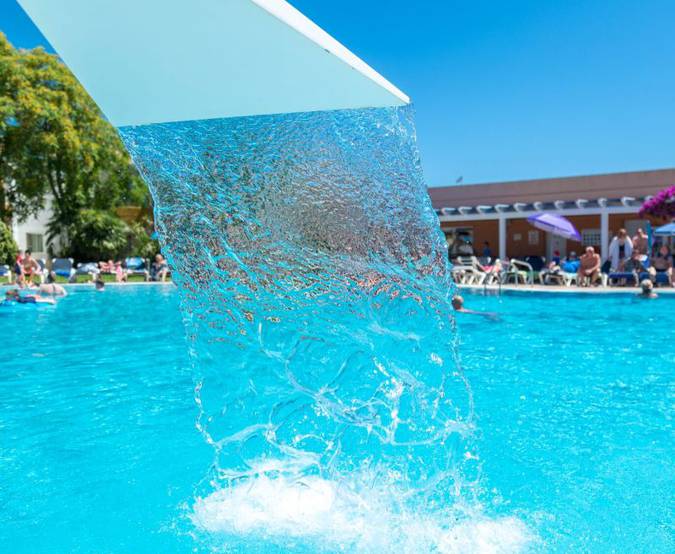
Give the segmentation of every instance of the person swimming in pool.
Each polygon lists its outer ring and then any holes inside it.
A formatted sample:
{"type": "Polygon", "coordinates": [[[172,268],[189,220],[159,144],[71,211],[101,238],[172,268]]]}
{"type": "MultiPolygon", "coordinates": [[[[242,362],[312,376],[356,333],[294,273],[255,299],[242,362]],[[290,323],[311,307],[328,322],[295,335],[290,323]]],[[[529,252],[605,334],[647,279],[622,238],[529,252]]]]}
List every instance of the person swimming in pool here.
{"type": "Polygon", "coordinates": [[[460,295],[455,295],[452,299],[451,303],[454,310],[459,313],[463,313],[473,315],[478,315],[494,320],[498,320],[499,318],[498,314],[491,312],[482,312],[468,309],[464,307],[464,298],[460,295]]]}
{"type": "Polygon", "coordinates": [[[5,302],[16,302],[20,304],[37,304],[42,303],[51,304],[55,304],[55,300],[52,298],[44,298],[38,295],[20,295],[17,289],[14,289],[6,291],[5,296],[5,302]]]}

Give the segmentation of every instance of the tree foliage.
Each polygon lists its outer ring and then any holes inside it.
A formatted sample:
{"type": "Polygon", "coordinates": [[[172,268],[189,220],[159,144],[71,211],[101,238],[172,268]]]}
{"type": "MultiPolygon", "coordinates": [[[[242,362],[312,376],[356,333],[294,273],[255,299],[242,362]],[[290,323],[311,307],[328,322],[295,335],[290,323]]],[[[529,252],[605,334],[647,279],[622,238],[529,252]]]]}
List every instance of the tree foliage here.
{"type": "MultiPolygon", "coordinates": [[[[49,240],[59,235],[69,243],[71,239],[67,232],[91,225],[91,214],[84,214],[83,210],[107,211],[116,206],[126,204],[147,205],[149,201],[147,189],[138,175],[114,128],[104,119],[99,109],[72,74],[56,57],[39,48],[30,51],[16,50],[0,32],[0,184],[0,219],[7,221],[13,216],[21,220],[43,208],[50,198],[53,212],[49,227],[49,240]],[[82,217],[88,221],[77,222],[82,217]]],[[[115,225],[109,232],[117,232],[119,225],[115,225]]]]}
{"type": "Polygon", "coordinates": [[[10,229],[6,224],[0,221],[0,265],[13,265],[18,249],[10,229]]]}

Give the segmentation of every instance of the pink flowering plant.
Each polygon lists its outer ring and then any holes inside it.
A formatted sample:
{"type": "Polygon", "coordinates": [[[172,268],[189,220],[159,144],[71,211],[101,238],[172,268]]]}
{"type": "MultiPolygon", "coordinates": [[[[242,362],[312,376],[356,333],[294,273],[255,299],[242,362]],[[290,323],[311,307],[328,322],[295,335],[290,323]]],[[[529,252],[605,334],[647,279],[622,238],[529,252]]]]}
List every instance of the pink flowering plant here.
{"type": "Polygon", "coordinates": [[[675,185],[663,190],[642,205],[640,212],[640,216],[648,215],[665,218],[675,218],[675,185]]]}

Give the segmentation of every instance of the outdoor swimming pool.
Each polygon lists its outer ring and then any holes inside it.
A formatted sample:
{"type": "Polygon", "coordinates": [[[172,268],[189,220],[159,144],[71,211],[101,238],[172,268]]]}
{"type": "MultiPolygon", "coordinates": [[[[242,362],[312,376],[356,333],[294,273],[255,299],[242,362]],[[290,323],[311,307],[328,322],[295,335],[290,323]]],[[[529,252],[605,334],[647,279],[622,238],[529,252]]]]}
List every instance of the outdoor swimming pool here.
{"type": "MultiPolygon", "coordinates": [[[[205,533],[192,523],[193,507],[215,456],[195,426],[194,388],[178,306],[178,294],[173,287],[128,286],[97,293],[83,286],[53,307],[0,307],[0,323],[5,330],[0,370],[0,543],[13,552],[198,552],[207,550],[279,552],[285,550],[265,535],[236,538],[205,533]]],[[[675,298],[665,296],[655,301],[634,301],[630,295],[548,295],[522,293],[499,296],[466,295],[469,308],[499,312],[502,320],[494,322],[463,314],[458,319],[461,364],[471,386],[477,429],[472,450],[481,462],[477,489],[484,516],[510,524],[498,532],[507,552],[524,543],[524,552],[674,552],[673,500],[675,452],[672,422],[675,387],[675,357],[672,347],[675,298]]],[[[488,521],[462,534],[461,541],[445,537],[435,548],[450,552],[489,552],[496,533],[488,521]]],[[[325,551],[354,550],[354,543],[338,544],[339,529],[324,543],[325,551]]],[[[422,514],[417,514],[420,537],[429,530],[422,514]]],[[[303,550],[303,537],[298,537],[295,550],[303,550]]]]}

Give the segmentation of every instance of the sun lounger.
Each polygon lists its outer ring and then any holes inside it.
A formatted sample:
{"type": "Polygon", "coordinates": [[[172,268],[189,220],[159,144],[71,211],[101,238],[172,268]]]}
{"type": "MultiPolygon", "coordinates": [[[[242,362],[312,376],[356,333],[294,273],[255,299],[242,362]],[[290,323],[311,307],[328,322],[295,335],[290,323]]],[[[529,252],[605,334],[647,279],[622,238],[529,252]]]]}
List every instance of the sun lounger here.
{"type": "Polygon", "coordinates": [[[59,276],[66,278],[69,282],[73,280],[75,276],[74,260],[71,258],[57,258],[52,260],[52,267],[51,271],[55,273],[58,277],[59,276]]]}
{"type": "Polygon", "coordinates": [[[125,259],[124,264],[123,264],[126,270],[127,275],[142,275],[146,281],[149,279],[149,273],[148,269],[149,265],[147,261],[142,258],[138,257],[130,257],[125,259]]]}
{"type": "Polygon", "coordinates": [[[530,281],[534,283],[535,279],[538,279],[540,283],[544,284],[541,276],[546,270],[546,262],[544,257],[538,256],[527,256],[524,261],[532,267],[532,271],[529,276],[530,281]]]}
{"type": "Polygon", "coordinates": [[[11,283],[12,274],[8,265],[0,265],[0,277],[4,277],[7,279],[7,283],[11,283]]]}
{"type": "Polygon", "coordinates": [[[100,273],[98,266],[95,262],[86,262],[84,263],[78,263],[76,270],[75,275],[88,275],[94,277],[100,273]]]}
{"type": "Polygon", "coordinates": [[[488,273],[484,271],[478,259],[474,256],[460,256],[455,259],[456,264],[452,269],[453,278],[458,282],[462,284],[468,284],[481,285],[485,283],[488,273]]]}
{"type": "Polygon", "coordinates": [[[504,274],[504,283],[508,283],[511,279],[515,284],[519,284],[522,279],[523,284],[534,284],[534,271],[532,265],[522,260],[512,259],[509,263],[504,274]]]}
{"type": "MultiPolygon", "coordinates": [[[[657,284],[670,285],[670,279],[668,275],[664,272],[657,272],[654,276],[654,283],[657,284]]],[[[644,271],[639,274],[638,282],[640,282],[646,279],[651,279],[652,277],[648,271],[644,271]]]]}
{"type": "Polygon", "coordinates": [[[620,272],[615,271],[611,272],[607,275],[607,283],[610,285],[615,285],[619,281],[624,280],[628,283],[632,282],[633,286],[638,286],[638,276],[637,272],[626,272],[628,271],[620,272]]]}

